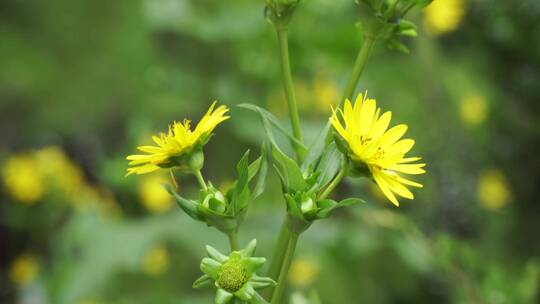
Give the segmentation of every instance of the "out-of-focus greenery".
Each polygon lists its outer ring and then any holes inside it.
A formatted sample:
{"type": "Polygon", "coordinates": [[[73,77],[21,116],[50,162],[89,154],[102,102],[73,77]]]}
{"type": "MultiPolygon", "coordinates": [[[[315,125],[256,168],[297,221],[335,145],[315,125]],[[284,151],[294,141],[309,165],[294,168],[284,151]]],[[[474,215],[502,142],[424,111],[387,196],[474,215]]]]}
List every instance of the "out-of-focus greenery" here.
{"type": "MultiPolygon", "coordinates": [[[[235,174],[234,166],[247,147],[257,151],[264,133],[253,114],[234,105],[249,102],[268,108],[288,123],[280,78],[275,34],[263,15],[264,1],[157,0],[75,1],[3,0],[0,4],[0,155],[2,187],[0,198],[0,302],[5,303],[209,303],[214,293],[191,289],[192,281],[200,275],[198,264],[207,243],[223,250],[228,249],[223,235],[184,215],[158,185],[170,181],[166,174],[124,178],[127,163],[123,158],[156,131],[165,129],[170,122],[188,117],[197,119],[214,99],[230,106],[233,118],[219,127],[206,149],[205,175],[216,185],[227,187],[235,174]]],[[[536,0],[510,1],[464,0],[437,0],[424,12],[414,12],[412,19],[419,24],[419,38],[406,42],[412,53],[408,56],[377,46],[362,78],[359,88],[377,99],[383,109],[393,110],[394,121],[406,122],[429,171],[421,180],[426,187],[415,192],[416,198],[395,209],[370,183],[351,179],[335,194],[340,198],[352,193],[370,203],[341,210],[334,217],[316,223],[301,239],[289,279],[292,303],[536,303],[540,300],[540,244],[538,240],[540,204],[540,103],[540,3],[536,0]]],[[[356,24],[360,12],[353,0],[303,0],[290,25],[291,54],[302,118],[308,143],[318,134],[341,93],[362,38],[356,24]]],[[[242,245],[252,238],[258,238],[258,255],[269,258],[285,208],[276,177],[271,175],[267,191],[250,207],[240,237],[242,245]]],[[[179,179],[181,194],[196,197],[196,182],[187,177],[179,179]]]]}

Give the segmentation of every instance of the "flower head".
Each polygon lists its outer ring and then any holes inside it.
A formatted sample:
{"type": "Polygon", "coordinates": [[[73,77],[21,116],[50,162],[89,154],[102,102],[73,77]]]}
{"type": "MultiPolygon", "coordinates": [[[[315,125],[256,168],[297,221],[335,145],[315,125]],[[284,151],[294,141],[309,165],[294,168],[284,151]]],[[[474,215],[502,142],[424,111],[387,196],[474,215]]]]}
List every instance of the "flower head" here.
{"type": "Polygon", "coordinates": [[[206,144],[210,138],[215,127],[222,122],[231,117],[225,115],[229,110],[225,105],[220,106],[215,109],[216,102],[214,102],[209,109],[196,126],[194,130],[191,130],[191,121],[186,119],[182,123],[176,122],[169,126],[169,130],[167,134],[161,133],[157,136],[151,137],[158,146],[140,146],[137,149],[148,154],[131,155],[127,157],[132,167],[127,169],[127,175],[134,174],[144,174],[158,170],[159,168],[178,167],[185,170],[190,170],[194,166],[202,166],[202,155],[196,152],[206,144]]]}
{"type": "Polygon", "coordinates": [[[439,35],[451,32],[457,29],[461,23],[465,13],[465,0],[436,0],[424,9],[424,23],[427,31],[435,35],[439,35]]]}
{"type": "Polygon", "coordinates": [[[381,115],[381,109],[377,107],[375,99],[368,99],[359,94],[354,105],[349,100],[345,101],[344,110],[333,111],[330,121],[336,131],[345,142],[341,146],[345,145],[349,157],[354,165],[356,170],[364,172],[372,177],[386,197],[395,205],[399,206],[395,193],[404,198],[413,199],[413,195],[405,185],[417,187],[423,187],[420,184],[404,178],[399,174],[425,174],[424,163],[412,163],[421,159],[417,157],[405,157],[405,154],[414,146],[414,139],[401,139],[408,127],[403,124],[388,129],[392,114],[389,110],[381,115]],[[341,115],[345,125],[341,122],[337,112],[341,115]]]}
{"type": "Polygon", "coordinates": [[[221,253],[211,246],[206,246],[208,257],[203,259],[200,266],[204,275],[195,281],[193,285],[196,288],[208,286],[213,282],[217,290],[215,303],[220,304],[230,303],[235,298],[248,302],[263,299],[254,289],[261,288],[277,284],[270,278],[257,276],[255,272],[261,268],[265,262],[265,258],[259,257],[252,257],[256,246],[256,240],[252,240],[245,248],[238,251],[234,251],[228,256],[221,253]]]}

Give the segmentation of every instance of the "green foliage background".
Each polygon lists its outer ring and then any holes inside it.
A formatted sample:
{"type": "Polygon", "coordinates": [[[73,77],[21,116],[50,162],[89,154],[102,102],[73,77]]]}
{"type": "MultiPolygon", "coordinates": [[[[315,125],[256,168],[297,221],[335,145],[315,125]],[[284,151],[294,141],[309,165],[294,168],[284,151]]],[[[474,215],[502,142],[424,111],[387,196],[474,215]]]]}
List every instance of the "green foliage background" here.
{"type": "MultiPolygon", "coordinates": [[[[264,1],[157,0],[73,1],[4,0],[0,4],[0,158],[50,145],[61,146],[73,161],[83,168],[86,181],[112,193],[122,215],[110,217],[91,209],[75,210],[56,196],[47,196],[32,206],[13,201],[5,188],[0,195],[0,302],[5,303],[79,303],[91,299],[99,303],[209,303],[213,292],[192,290],[191,283],[199,274],[198,265],[206,243],[227,250],[225,237],[191,220],[177,208],[155,216],[142,207],[137,193],[138,177],[124,178],[127,155],[151,133],[164,129],[172,121],[200,117],[214,99],[230,106],[232,119],[221,125],[206,148],[205,176],[219,185],[235,176],[234,165],[248,147],[257,152],[265,133],[253,113],[234,105],[247,102],[270,108],[288,125],[282,94],[275,34],[263,15],[264,1]],[[30,251],[38,256],[40,273],[32,285],[20,286],[9,280],[9,268],[15,256],[30,251]],[[141,270],[142,256],[154,244],[165,244],[170,254],[170,266],[162,276],[146,276],[141,270]]],[[[366,180],[350,180],[336,192],[336,197],[359,196],[370,203],[341,210],[329,219],[317,222],[301,239],[296,257],[313,259],[319,271],[312,284],[288,288],[306,294],[316,290],[323,303],[538,303],[540,296],[539,186],[540,182],[540,104],[540,3],[534,0],[514,1],[468,0],[465,18],[457,31],[441,36],[428,35],[421,25],[419,38],[407,42],[412,54],[407,56],[378,45],[361,80],[360,91],[367,90],[385,109],[394,111],[393,121],[409,124],[409,136],[416,140],[415,153],[425,157],[428,173],[420,178],[426,187],[416,192],[415,201],[403,201],[399,210],[373,194],[366,180]],[[499,209],[483,208],[478,201],[478,183],[483,171],[493,167],[504,173],[511,196],[510,203],[499,209]],[[460,101],[471,92],[485,97],[488,109],[486,121],[473,127],[460,120],[460,101]]],[[[317,75],[325,75],[342,91],[362,37],[355,26],[360,12],[352,0],[304,0],[290,26],[292,68],[298,82],[312,84],[317,75]]],[[[240,236],[241,243],[258,238],[258,254],[269,258],[285,208],[276,177],[271,175],[267,191],[251,206],[240,236]]],[[[331,112],[311,111],[309,94],[299,95],[307,141],[313,140],[331,112]]],[[[195,181],[187,177],[179,179],[182,194],[194,197],[197,190],[195,181]]],[[[411,18],[422,25],[422,14],[416,11],[411,18]]]]}

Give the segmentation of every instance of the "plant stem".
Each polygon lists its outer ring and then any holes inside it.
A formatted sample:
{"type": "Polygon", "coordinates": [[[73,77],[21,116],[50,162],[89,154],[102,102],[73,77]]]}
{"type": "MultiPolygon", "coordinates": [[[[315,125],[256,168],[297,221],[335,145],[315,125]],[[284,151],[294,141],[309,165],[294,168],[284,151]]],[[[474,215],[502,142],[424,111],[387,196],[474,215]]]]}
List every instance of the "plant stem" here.
{"type": "Polygon", "coordinates": [[[366,36],[363,43],[358,53],[356,60],[354,64],[352,73],[345,88],[343,96],[340,101],[340,106],[344,101],[346,99],[352,99],[360,78],[370,54],[373,46],[375,44],[376,38],[371,36],[366,36]]]}
{"type": "Polygon", "coordinates": [[[233,251],[237,251],[239,249],[239,245],[237,233],[238,232],[234,231],[227,234],[228,236],[231,252],[233,251]]]}
{"type": "MultiPolygon", "coordinates": [[[[280,60],[285,93],[288,105],[290,119],[292,127],[293,135],[299,142],[303,142],[298,110],[293,81],[290,63],[288,40],[288,31],[286,26],[278,24],[275,25],[279,43],[280,60]]],[[[305,156],[305,153],[299,145],[295,144],[294,147],[298,161],[302,162],[305,156]]]]}
{"type": "MultiPolygon", "coordinates": [[[[288,222],[288,217],[286,217],[281,227],[280,232],[277,243],[276,243],[269,268],[267,274],[267,276],[275,280],[277,280],[279,276],[285,254],[286,249],[291,233],[288,222]]],[[[268,296],[270,296],[275,288],[272,287],[267,288],[268,296]]]]}
{"type": "Polygon", "coordinates": [[[203,177],[200,170],[198,170],[194,172],[194,174],[199,184],[202,188],[202,189],[206,191],[208,189],[203,177]]]}
{"type": "Polygon", "coordinates": [[[346,170],[343,168],[341,168],[338,174],[325,189],[319,196],[320,197],[317,198],[321,200],[326,198],[334,189],[345,176],[346,174],[346,170]]]}
{"type": "Polygon", "coordinates": [[[281,299],[282,299],[286,283],[286,279],[288,275],[290,266],[295,252],[296,246],[298,240],[299,234],[295,232],[291,232],[288,240],[284,255],[283,261],[281,267],[279,276],[277,281],[277,285],[275,290],[273,293],[271,300],[271,304],[277,304],[281,303],[281,299]]]}

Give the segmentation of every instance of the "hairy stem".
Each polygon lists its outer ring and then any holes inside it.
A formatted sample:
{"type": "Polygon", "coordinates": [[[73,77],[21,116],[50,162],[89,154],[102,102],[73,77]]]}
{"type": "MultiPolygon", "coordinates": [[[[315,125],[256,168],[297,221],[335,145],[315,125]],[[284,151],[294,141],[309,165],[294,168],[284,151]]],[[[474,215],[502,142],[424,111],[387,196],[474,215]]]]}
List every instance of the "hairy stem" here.
{"type": "Polygon", "coordinates": [[[237,233],[238,232],[234,231],[227,234],[228,236],[231,252],[233,251],[237,251],[239,249],[239,245],[237,233]]]}
{"type": "Polygon", "coordinates": [[[294,254],[299,236],[298,232],[291,232],[288,238],[280,271],[277,281],[277,285],[273,293],[271,300],[271,304],[277,304],[281,303],[281,299],[282,299],[286,284],[286,280],[289,272],[289,270],[294,254]]]}
{"type": "Polygon", "coordinates": [[[366,37],[358,53],[356,60],[354,64],[352,73],[345,88],[343,96],[340,101],[340,106],[344,101],[346,99],[352,99],[360,78],[361,76],[376,40],[375,37],[367,36],[366,37]]]}
{"type": "Polygon", "coordinates": [[[203,177],[200,170],[198,170],[194,172],[194,174],[198,182],[202,189],[206,191],[208,189],[203,177]]]}
{"type": "Polygon", "coordinates": [[[335,188],[345,176],[346,174],[346,170],[343,168],[342,167],[338,173],[338,174],[324,190],[319,196],[320,197],[317,198],[321,200],[326,198],[335,188]]]}
{"type": "MultiPolygon", "coordinates": [[[[292,127],[293,135],[299,142],[303,142],[301,127],[294,87],[290,63],[288,40],[288,32],[287,27],[276,23],[276,28],[279,45],[280,60],[285,93],[288,105],[290,119],[292,127]]],[[[299,144],[294,144],[294,148],[296,153],[297,158],[301,163],[306,155],[299,144]]]]}

